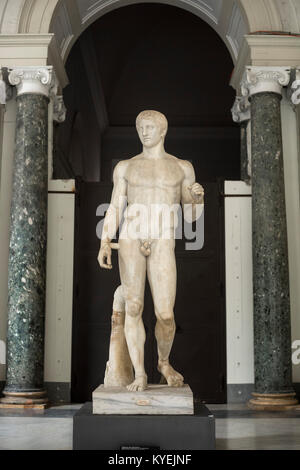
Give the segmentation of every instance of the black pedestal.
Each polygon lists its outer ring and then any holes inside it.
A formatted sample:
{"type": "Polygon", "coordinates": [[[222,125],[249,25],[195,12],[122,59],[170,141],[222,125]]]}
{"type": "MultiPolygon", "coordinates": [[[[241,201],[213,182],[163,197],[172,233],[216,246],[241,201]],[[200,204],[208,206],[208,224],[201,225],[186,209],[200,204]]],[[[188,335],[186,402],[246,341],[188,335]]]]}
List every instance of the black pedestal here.
{"type": "Polygon", "coordinates": [[[73,450],[120,450],[133,447],[166,450],[215,450],[215,422],[214,417],[204,405],[195,405],[195,415],[92,415],[92,403],[87,403],[74,415],[73,426],[73,450]]]}

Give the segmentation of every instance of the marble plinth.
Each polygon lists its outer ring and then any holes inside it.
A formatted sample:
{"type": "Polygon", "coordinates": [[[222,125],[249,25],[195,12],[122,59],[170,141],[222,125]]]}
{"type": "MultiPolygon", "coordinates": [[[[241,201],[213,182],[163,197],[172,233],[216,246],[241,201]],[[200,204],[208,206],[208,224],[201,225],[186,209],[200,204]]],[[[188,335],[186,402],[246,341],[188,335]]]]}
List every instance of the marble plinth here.
{"type": "Polygon", "coordinates": [[[105,387],[101,384],[93,393],[93,414],[124,415],[194,415],[193,397],[193,393],[188,385],[179,388],[169,387],[165,385],[149,385],[145,391],[141,392],[130,392],[124,387],[105,387]]]}

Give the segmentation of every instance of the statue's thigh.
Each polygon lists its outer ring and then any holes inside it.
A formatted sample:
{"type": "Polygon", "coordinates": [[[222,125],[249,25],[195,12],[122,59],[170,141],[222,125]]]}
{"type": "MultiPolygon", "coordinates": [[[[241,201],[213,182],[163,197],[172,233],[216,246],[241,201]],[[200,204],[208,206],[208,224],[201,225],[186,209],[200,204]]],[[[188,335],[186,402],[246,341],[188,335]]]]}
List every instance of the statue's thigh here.
{"type": "Polygon", "coordinates": [[[174,306],[176,294],[176,285],[177,279],[176,262],[174,249],[175,245],[174,240],[156,240],[153,244],[151,254],[147,261],[147,274],[152,294],[155,310],[162,312],[172,310],[174,306]]]}
{"type": "Polygon", "coordinates": [[[130,299],[139,301],[143,304],[145,287],[146,267],[146,260],[140,251],[140,244],[139,240],[131,240],[125,239],[123,240],[119,240],[120,249],[119,250],[119,268],[122,290],[125,301],[130,299]]]}

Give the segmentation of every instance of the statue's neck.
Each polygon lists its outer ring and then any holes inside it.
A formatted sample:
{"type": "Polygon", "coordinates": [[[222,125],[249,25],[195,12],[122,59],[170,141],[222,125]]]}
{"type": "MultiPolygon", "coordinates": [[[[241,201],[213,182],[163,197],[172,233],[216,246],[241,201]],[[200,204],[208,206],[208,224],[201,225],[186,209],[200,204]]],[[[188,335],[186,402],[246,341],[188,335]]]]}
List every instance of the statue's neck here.
{"type": "Polygon", "coordinates": [[[143,148],[143,154],[145,158],[154,159],[160,159],[165,157],[166,151],[165,153],[164,142],[162,141],[155,146],[150,148],[144,147],[143,148]]]}

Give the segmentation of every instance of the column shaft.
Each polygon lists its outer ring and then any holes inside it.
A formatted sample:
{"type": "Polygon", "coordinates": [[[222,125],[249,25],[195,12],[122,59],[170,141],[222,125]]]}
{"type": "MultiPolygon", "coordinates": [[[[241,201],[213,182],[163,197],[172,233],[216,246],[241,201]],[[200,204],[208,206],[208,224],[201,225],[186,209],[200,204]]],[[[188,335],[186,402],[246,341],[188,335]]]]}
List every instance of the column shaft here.
{"type": "Polygon", "coordinates": [[[41,397],[45,394],[43,390],[44,352],[45,287],[46,271],[47,209],[48,161],[48,97],[41,94],[23,94],[17,97],[16,142],[13,182],[13,188],[11,212],[11,230],[9,259],[7,361],[7,380],[4,392],[5,397],[1,402],[8,403],[27,403],[34,396],[36,403],[44,401],[41,397]]]}
{"type": "Polygon", "coordinates": [[[252,132],[252,175],[253,197],[253,265],[254,289],[255,386],[257,394],[292,394],[291,333],[287,233],[284,179],[282,138],[280,104],[281,98],[280,94],[269,92],[262,92],[252,96],[251,100],[252,132]]]}

